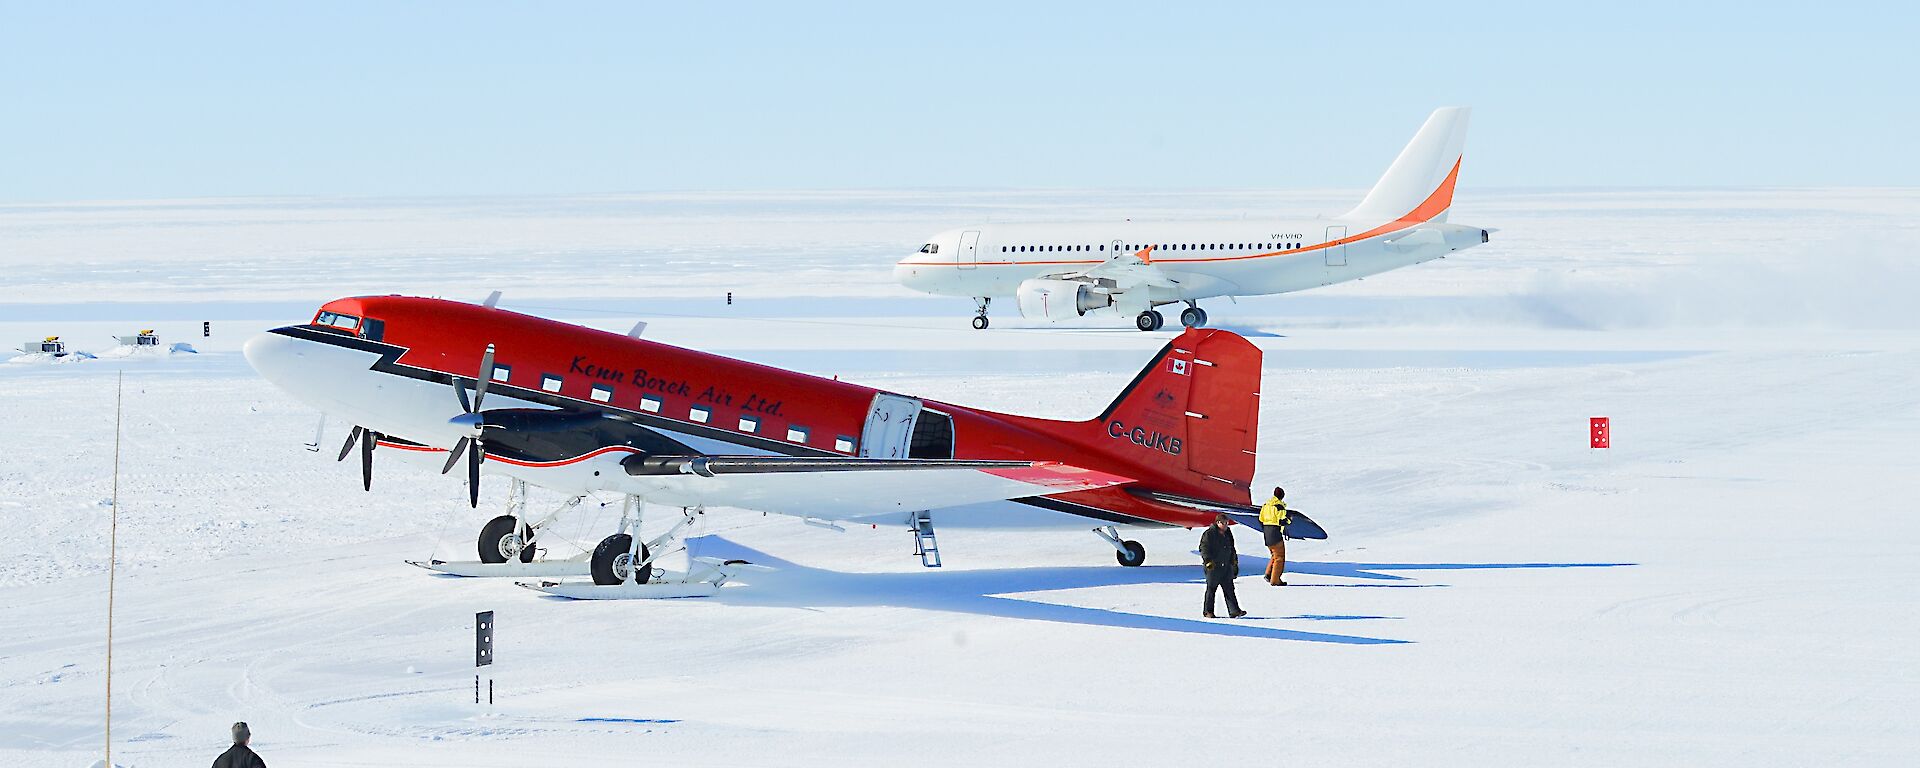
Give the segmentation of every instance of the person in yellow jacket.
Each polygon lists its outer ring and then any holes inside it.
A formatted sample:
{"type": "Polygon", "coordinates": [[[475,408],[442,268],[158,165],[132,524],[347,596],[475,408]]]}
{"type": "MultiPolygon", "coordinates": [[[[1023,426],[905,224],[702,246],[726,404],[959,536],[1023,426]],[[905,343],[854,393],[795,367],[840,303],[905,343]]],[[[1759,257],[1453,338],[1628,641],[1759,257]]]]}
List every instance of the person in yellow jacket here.
{"type": "Polygon", "coordinates": [[[1286,558],[1285,547],[1286,536],[1285,531],[1289,515],[1284,499],[1284,488],[1275,487],[1271,498],[1262,506],[1259,517],[1270,556],[1265,575],[1271,586],[1285,586],[1283,579],[1286,558]]]}

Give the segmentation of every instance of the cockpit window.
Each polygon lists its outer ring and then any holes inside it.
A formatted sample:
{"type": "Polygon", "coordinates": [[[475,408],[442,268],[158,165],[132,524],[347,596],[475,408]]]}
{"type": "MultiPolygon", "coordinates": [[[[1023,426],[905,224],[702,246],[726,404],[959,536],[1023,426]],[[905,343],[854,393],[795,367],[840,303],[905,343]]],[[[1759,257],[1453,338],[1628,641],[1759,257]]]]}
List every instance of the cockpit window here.
{"type": "Polygon", "coordinates": [[[315,320],[315,325],[337,328],[349,331],[356,331],[360,325],[360,317],[327,311],[322,311],[315,320]]]}
{"type": "Polygon", "coordinates": [[[920,253],[937,254],[939,249],[937,244],[933,243],[926,243],[919,251],[920,253]]]}

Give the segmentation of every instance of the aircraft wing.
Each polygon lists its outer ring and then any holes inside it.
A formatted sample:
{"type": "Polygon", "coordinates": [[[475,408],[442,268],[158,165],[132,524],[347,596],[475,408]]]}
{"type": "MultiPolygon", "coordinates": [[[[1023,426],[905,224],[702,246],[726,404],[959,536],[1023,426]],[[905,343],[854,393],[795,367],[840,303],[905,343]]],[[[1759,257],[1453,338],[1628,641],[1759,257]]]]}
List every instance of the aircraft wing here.
{"type": "Polygon", "coordinates": [[[985,502],[1097,489],[1129,483],[1133,479],[1056,462],[893,459],[837,457],[713,456],[687,457],[634,456],[622,463],[628,474],[627,484],[650,501],[678,506],[729,506],[775,513],[832,520],[886,513],[934,509],[985,502]]]}
{"type": "Polygon", "coordinates": [[[1117,253],[1098,265],[1080,271],[1053,276],[1060,278],[1086,278],[1110,285],[1113,292],[1119,293],[1146,287],[1175,288],[1178,283],[1166,275],[1164,271],[1151,262],[1151,247],[1132,253],[1117,253]]]}

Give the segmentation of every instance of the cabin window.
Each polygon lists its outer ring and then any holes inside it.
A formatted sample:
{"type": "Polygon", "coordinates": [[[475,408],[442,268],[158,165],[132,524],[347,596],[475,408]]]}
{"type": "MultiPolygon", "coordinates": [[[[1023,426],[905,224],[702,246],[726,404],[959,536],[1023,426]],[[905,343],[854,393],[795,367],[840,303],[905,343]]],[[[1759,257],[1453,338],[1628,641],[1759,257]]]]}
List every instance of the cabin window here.
{"type": "Polygon", "coordinates": [[[797,443],[804,444],[808,441],[809,431],[806,427],[790,425],[786,432],[786,441],[797,443]]]}
{"type": "Polygon", "coordinates": [[[692,406],[689,410],[689,417],[691,421],[698,423],[705,423],[709,422],[711,415],[710,409],[700,406],[692,406]]]}
{"type": "Polygon", "coordinates": [[[357,330],[360,324],[360,317],[327,311],[322,311],[314,323],[318,325],[343,329],[351,331],[357,330]]]}
{"type": "Polygon", "coordinates": [[[554,374],[543,374],[541,388],[543,391],[556,393],[560,391],[563,383],[562,377],[554,374]]]}
{"type": "Polygon", "coordinates": [[[952,418],[947,414],[929,409],[923,409],[914,423],[908,457],[919,459],[951,459],[953,455],[954,437],[952,418]]]}
{"type": "Polygon", "coordinates": [[[835,437],[834,450],[843,453],[853,453],[855,449],[854,438],[842,435],[835,437]]]}
{"type": "Polygon", "coordinates": [[[660,397],[649,395],[643,395],[640,402],[640,406],[642,411],[650,413],[658,413],[661,409],[663,403],[660,397]]]}
{"type": "Polygon", "coordinates": [[[600,384],[594,384],[591,389],[590,398],[597,402],[607,403],[611,401],[613,394],[613,389],[610,385],[600,384]]]}
{"type": "Polygon", "coordinates": [[[371,318],[366,318],[363,323],[360,332],[362,337],[372,341],[382,341],[384,334],[384,322],[377,319],[371,318]]]}
{"type": "Polygon", "coordinates": [[[752,433],[757,433],[761,423],[757,417],[745,416],[741,416],[738,422],[738,429],[743,432],[752,433]]]}
{"type": "Polygon", "coordinates": [[[505,382],[509,381],[511,371],[510,366],[495,363],[493,368],[491,377],[493,381],[505,382]]]}

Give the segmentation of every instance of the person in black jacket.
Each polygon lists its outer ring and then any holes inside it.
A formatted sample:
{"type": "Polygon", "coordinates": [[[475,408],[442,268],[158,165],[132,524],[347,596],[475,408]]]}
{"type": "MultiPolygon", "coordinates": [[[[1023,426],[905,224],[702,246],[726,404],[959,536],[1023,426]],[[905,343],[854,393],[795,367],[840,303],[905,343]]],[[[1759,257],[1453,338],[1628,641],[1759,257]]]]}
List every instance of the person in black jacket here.
{"type": "Polygon", "coordinates": [[[1232,521],[1224,514],[1219,514],[1212,525],[1203,532],[1199,547],[1206,573],[1206,589],[1203,604],[1203,617],[1216,618],[1214,611],[1216,590],[1224,591],[1229,617],[1235,619],[1247,614],[1241,610],[1236,597],[1233,580],[1238,574],[1238,559],[1230,526],[1232,521]]]}
{"type": "Polygon", "coordinates": [[[248,744],[250,740],[250,729],[246,722],[235,722],[231,728],[233,746],[213,761],[212,768],[265,768],[264,760],[251,750],[248,744]]]}

